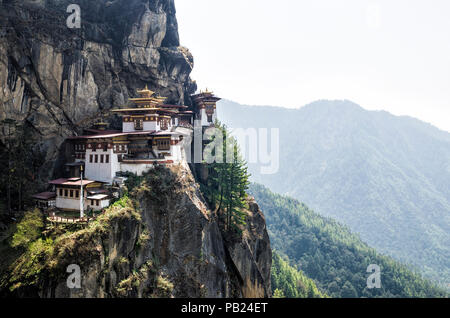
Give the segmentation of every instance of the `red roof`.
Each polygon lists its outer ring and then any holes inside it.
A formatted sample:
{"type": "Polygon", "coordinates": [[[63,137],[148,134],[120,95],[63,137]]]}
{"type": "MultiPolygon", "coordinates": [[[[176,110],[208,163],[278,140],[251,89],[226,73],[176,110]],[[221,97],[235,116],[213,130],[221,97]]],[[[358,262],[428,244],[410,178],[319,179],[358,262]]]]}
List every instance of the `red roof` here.
{"type": "Polygon", "coordinates": [[[42,193],[36,194],[32,196],[33,198],[41,200],[48,200],[52,199],[56,197],[56,193],[54,192],[44,192],[42,193]]]}

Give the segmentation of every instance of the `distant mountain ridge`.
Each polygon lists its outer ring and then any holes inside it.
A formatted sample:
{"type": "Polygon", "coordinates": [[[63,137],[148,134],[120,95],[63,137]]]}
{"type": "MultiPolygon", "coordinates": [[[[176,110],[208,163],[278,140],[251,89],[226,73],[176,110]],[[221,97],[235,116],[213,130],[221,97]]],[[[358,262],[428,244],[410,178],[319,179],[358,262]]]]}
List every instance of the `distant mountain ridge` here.
{"type": "Polygon", "coordinates": [[[321,214],[335,218],[360,235],[362,239],[382,252],[415,266],[428,277],[447,286],[450,282],[450,171],[450,134],[411,117],[398,117],[383,111],[368,111],[349,101],[318,101],[297,109],[265,106],[246,106],[225,100],[218,104],[218,115],[224,123],[233,128],[280,128],[280,168],[277,174],[261,176],[258,165],[250,164],[249,168],[254,182],[262,183],[275,192],[289,195],[302,201],[321,214]]]}

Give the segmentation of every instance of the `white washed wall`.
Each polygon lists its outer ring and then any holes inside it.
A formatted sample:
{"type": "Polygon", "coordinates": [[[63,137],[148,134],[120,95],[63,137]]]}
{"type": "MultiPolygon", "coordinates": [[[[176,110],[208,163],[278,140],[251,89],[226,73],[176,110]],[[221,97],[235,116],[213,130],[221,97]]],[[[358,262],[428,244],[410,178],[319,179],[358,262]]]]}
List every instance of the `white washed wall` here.
{"type": "MultiPolygon", "coordinates": [[[[56,207],[60,209],[79,211],[80,207],[80,199],[78,198],[65,198],[57,197],[56,200],[56,207]]],[[[83,203],[85,212],[91,207],[94,211],[98,211],[109,206],[110,202],[109,200],[102,200],[99,202],[99,206],[96,206],[94,200],[94,205],[91,205],[91,200],[85,198],[83,203]]]]}
{"type": "Polygon", "coordinates": [[[100,181],[110,183],[115,176],[116,171],[120,169],[118,164],[117,155],[113,153],[113,149],[108,149],[106,152],[101,149],[97,149],[95,152],[90,149],[86,150],[85,174],[85,178],[96,181],[100,181]],[[109,163],[100,163],[100,155],[106,155],[109,154],[109,163]],[[96,164],[94,159],[92,163],[90,161],[90,156],[91,154],[95,157],[97,154],[99,158],[96,164]]]}
{"type": "Polygon", "coordinates": [[[153,165],[151,164],[133,164],[121,163],[120,165],[122,173],[123,172],[130,172],[140,176],[145,172],[149,171],[148,170],[153,168],[153,165]]]}
{"type": "Polygon", "coordinates": [[[144,131],[158,131],[160,130],[160,126],[157,121],[145,121],[143,125],[143,126],[144,131]]]}
{"type": "Polygon", "coordinates": [[[134,132],[135,130],[134,122],[123,122],[122,124],[123,130],[122,128],[123,132],[134,132]]]}

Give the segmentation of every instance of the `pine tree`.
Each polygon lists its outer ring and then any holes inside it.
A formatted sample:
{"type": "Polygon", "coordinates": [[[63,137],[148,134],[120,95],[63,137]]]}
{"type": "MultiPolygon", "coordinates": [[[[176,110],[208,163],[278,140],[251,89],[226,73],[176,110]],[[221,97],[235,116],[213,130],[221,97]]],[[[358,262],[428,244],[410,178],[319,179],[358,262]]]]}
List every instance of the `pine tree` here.
{"type": "Polygon", "coordinates": [[[240,155],[240,151],[235,139],[228,134],[227,127],[217,122],[216,127],[221,133],[223,140],[222,147],[216,147],[212,155],[216,157],[216,161],[207,165],[209,171],[207,183],[202,188],[210,204],[224,221],[224,227],[226,231],[230,231],[234,230],[239,232],[239,225],[245,225],[245,212],[243,211],[247,206],[246,202],[249,183],[249,176],[246,163],[240,155]]]}

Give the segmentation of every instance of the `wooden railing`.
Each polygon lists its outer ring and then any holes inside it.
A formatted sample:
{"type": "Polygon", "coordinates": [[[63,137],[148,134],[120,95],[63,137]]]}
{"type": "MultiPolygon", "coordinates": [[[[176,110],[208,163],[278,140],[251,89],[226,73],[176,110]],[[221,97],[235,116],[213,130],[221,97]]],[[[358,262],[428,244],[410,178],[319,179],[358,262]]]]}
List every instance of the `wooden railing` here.
{"type": "Polygon", "coordinates": [[[100,211],[102,212],[98,214],[91,217],[82,217],[84,218],[76,217],[57,216],[54,212],[50,212],[47,218],[50,222],[60,223],[73,224],[87,224],[92,221],[96,219],[100,214],[104,213],[104,211],[100,211]]]}
{"type": "Polygon", "coordinates": [[[86,224],[95,219],[94,217],[88,218],[90,217],[78,218],[73,217],[55,216],[49,216],[48,218],[51,222],[62,223],[66,223],[79,224],[86,223],[86,224]]]}

